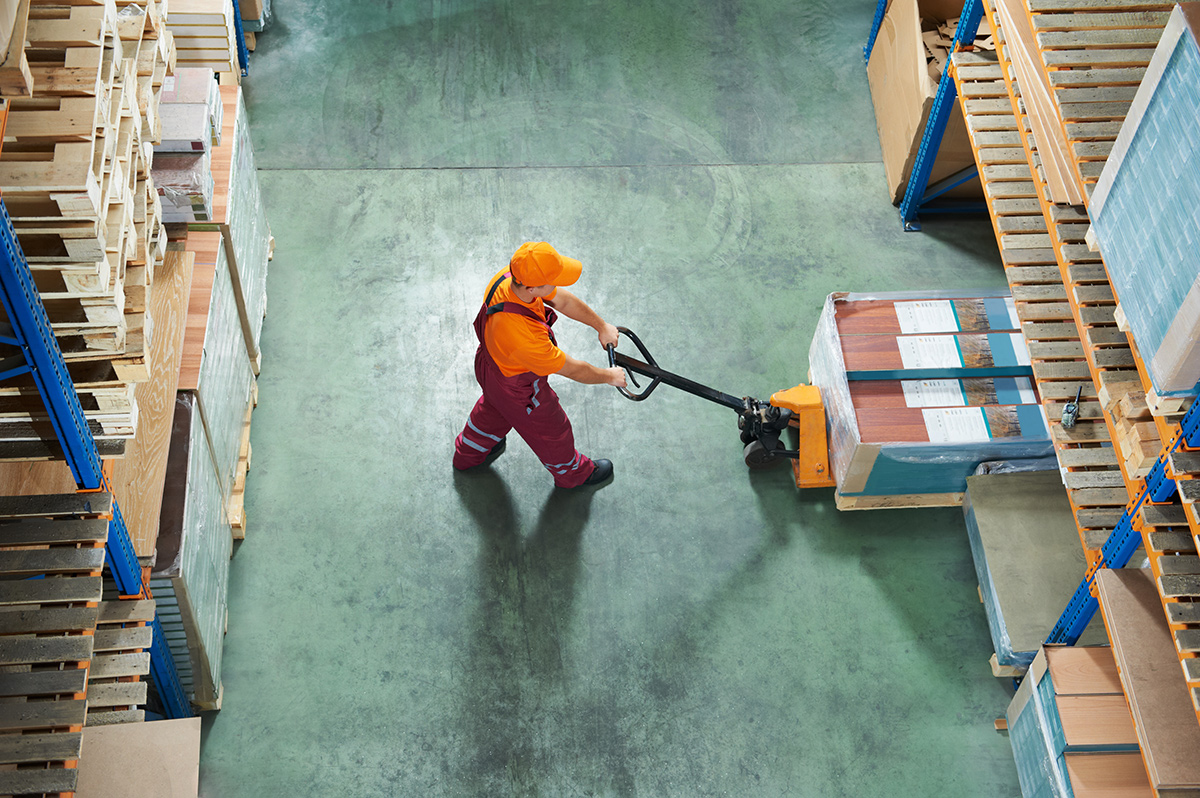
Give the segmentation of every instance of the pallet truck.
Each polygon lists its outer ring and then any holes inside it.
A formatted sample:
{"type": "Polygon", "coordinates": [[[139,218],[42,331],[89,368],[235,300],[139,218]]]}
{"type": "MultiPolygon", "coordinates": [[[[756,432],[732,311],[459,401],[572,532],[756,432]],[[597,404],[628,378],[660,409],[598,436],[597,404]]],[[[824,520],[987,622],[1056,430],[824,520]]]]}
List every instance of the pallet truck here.
{"type": "Polygon", "coordinates": [[[618,326],[619,333],[632,341],[644,359],[640,360],[619,352],[611,345],[606,347],[610,366],[626,369],[630,382],[641,392],[634,392],[625,387],[616,389],[631,401],[643,401],[662,383],[731,409],[737,413],[745,464],[752,469],[765,469],[790,461],[797,488],[833,487],[835,483],[830,468],[824,409],[817,386],[802,384],[773,394],[768,403],[749,396],[739,398],[716,390],[661,368],[637,335],[627,328],[618,326]],[[787,429],[795,430],[796,449],[789,449],[780,438],[787,429]],[[635,374],[649,377],[651,381],[644,390],[636,379],[635,374]]]}

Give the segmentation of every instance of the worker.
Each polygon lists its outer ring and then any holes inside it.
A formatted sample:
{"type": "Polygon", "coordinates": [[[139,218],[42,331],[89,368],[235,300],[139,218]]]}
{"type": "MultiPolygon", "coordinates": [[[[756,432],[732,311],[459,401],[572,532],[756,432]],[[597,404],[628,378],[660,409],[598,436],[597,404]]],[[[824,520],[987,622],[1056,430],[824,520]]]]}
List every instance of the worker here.
{"type": "Polygon", "coordinates": [[[507,431],[515,429],[549,470],[557,487],[568,489],[604,485],[613,477],[613,465],[608,459],[593,460],[576,450],[571,423],[546,377],[556,373],[582,383],[626,386],[625,374],[622,368],[600,368],[566,354],[557,345],[552,328],[559,313],[596,329],[601,346],[618,344],[618,331],[578,297],[565,289],[580,279],[582,262],[562,256],[547,242],[525,242],[512,257],[509,264],[489,281],[483,304],[473,323],[479,343],[475,359],[475,375],[483,391],[455,443],[454,468],[464,470],[487,466],[505,451],[507,431]]]}

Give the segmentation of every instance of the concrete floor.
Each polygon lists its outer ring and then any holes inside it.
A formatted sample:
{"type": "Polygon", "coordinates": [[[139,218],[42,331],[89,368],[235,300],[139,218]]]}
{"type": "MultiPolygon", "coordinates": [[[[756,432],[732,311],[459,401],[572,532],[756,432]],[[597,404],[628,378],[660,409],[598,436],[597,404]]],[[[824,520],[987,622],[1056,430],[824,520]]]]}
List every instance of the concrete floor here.
{"type": "MultiPolygon", "coordinates": [[[[583,452],[615,461],[616,481],[592,495],[557,492],[528,448],[516,441],[490,471],[463,475],[451,471],[452,442],[476,396],[470,326],[487,279],[522,241],[545,239],[585,264],[577,292],[610,320],[637,330],[664,366],[731,393],[763,396],[804,379],[816,314],[828,292],[1000,286],[1005,284],[987,220],[926,221],[925,232],[904,234],[888,200],[861,50],[875,4],[869,0],[683,0],[383,2],[274,0],[275,23],[260,39],[245,92],[276,246],[247,494],[248,537],[233,560],[222,711],[205,722],[200,793],[215,798],[242,796],[993,796],[1019,794],[1009,740],[992,729],[1010,694],[986,667],[991,650],[960,509],[838,513],[829,490],[797,492],[785,471],[747,472],[732,412],[667,387],[639,405],[606,388],[557,381],[583,452]]],[[[574,355],[601,362],[592,331],[564,321],[559,342],[574,355]]]]}

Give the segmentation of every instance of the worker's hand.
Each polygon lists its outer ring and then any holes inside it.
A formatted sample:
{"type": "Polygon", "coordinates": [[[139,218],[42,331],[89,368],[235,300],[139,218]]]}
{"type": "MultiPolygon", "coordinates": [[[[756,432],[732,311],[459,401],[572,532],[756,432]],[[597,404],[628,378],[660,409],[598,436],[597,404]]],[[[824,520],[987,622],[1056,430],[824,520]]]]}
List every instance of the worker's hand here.
{"type": "Polygon", "coordinates": [[[619,367],[610,367],[602,370],[608,375],[607,384],[622,388],[627,386],[625,370],[619,367]]]}
{"type": "Polygon", "coordinates": [[[614,347],[618,345],[619,334],[617,328],[613,325],[605,322],[600,330],[598,335],[601,346],[605,348],[610,345],[614,347]]]}

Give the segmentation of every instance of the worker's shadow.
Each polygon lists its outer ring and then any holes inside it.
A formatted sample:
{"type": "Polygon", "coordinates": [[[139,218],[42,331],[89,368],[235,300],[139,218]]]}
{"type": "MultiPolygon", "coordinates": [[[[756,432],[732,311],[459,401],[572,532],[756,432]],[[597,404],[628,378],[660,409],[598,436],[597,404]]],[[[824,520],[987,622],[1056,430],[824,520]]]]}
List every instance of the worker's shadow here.
{"type": "Polygon", "coordinates": [[[554,489],[544,504],[531,535],[523,535],[515,508],[503,479],[491,471],[455,477],[460,500],[481,533],[473,584],[475,595],[467,617],[467,637],[462,643],[464,668],[458,688],[460,706],[455,729],[468,748],[468,761],[457,771],[462,794],[488,794],[507,778],[508,769],[529,757],[532,743],[520,731],[536,723],[542,702],[554,702],[562,693],[565,669],[564,643],[568,638],[579,572],[582,534],[587,525],[592,496],[554,489]],[[531,698],[531,685],[542,698],[531,698]]]}

